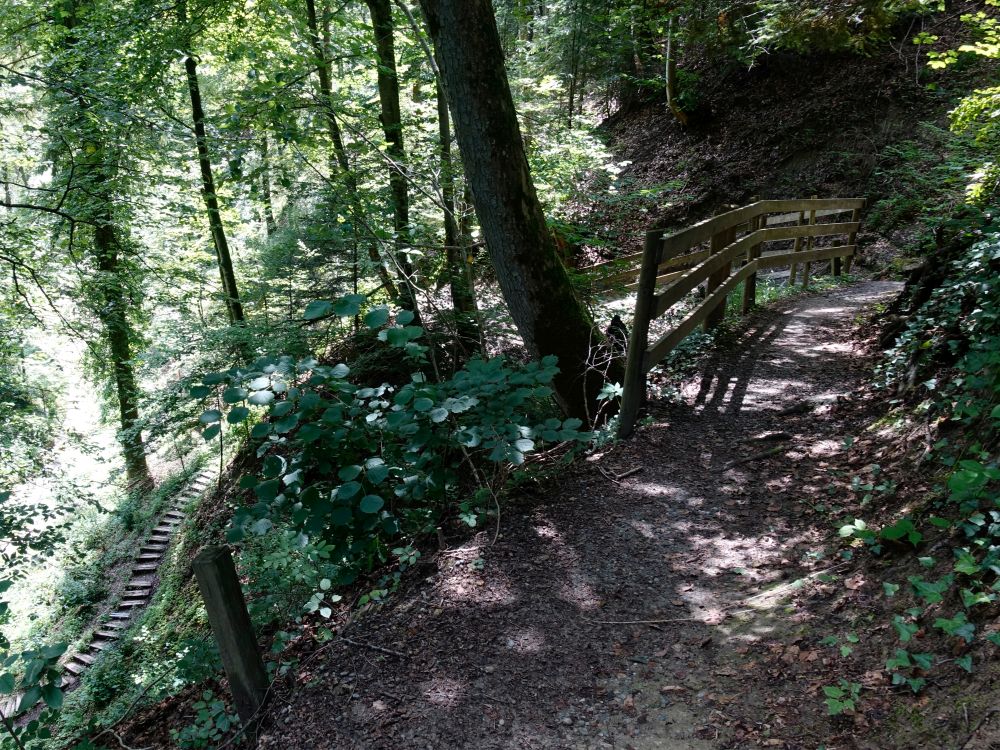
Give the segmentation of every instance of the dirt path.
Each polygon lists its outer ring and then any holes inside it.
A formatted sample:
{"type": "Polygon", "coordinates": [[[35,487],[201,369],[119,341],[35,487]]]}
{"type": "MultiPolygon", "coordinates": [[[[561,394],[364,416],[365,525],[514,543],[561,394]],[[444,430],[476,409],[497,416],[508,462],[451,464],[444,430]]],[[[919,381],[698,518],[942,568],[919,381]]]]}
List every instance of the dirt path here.
{"type": "Polygon", "coordinates": [[[734,347],[709,361],[704,378],[689,385],[684,404],[654,410],[654,420],[632,439],[571,470],[551,495],[503,518],[501,535],[493,547],[468,544],[427,561],[424,578],[382,611],[353,625],[347,635],[357,644],[335,642],[300,667],[302,680],[293,694],[278,702],[262,748],[651,748],[836,747],[836,725],[822,718],[822,696],[816,697],[822,655],[798,644],[816,614],[795,598],[834,563],[821,557],[829,529],[813,528],[814,515],[804,512],[799,492],[822,491],[821,459],[839,450],[843,434],[836,404],[860,382],[862,361],[851,340],[854,320],[865,307],[888,298],[899,286],[889,282],[869,282],[790,302],[757,315],[734,347]],[[728,468],[732,463],[777,446],[788,450],[728,468]],[[639,466],[643,470],[617,482],[606,477],[598,468],[617,475],[639,466]],[[786,441],[753,439],[769,432],[783,432],[786,441]]]}

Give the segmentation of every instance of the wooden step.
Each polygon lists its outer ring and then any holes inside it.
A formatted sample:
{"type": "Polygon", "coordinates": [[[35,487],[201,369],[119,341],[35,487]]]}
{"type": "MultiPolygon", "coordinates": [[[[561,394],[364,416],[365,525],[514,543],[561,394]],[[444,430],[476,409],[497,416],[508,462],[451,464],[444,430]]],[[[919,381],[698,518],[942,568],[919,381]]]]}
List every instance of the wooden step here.
{"type": "Polygon", "coordinates": [[[114,620],[110,620],[110,621],[103,623],[101,627],[114,629],[120,631],[128,627],[127,623],[114,620]]]}
{"type": "Polygon", "coordinates": [[[143,553],[138,555],[136,559],[139,562],[157,562],[162,559],[163,555],[159,553],[143,553]]]}
{"type": "Polygon", "coordinates": [[[158,566],[155,564],[151,564],[145,563],[135,566],[132,570],[133,574],[138,575],[142,575],[151,573],[155,573],[158,569],[158,566]]]}
{"type": "Polygon", "coordinates": [[[165,551],[169,545],[167,540],[150,539],[140,548],[140,552],[143,552],[147,550],[156,551],[165,551]]]}
{"type": "Polygon", "coordinates": [[[113,642],[108,640],[104,640],[102,641],[94,641],[89,645],[89,649],[94,651],[101,652],[114,646],[113,642]]]}
{"type": "MultiPolygon", "coordinates": [[[[144,591],[138,592],[126,592],[123,596],[123,602],[138,602],[145,603],[148,598],[148,593],[144,591]]],[[[127,606],[135,606],[134,604],[130,604],[127,606]]]]}
{"type": "Polygon", "coordinates": [[[75,654],[72,661],[79,661],[83,663],[88,666],[93,665],[97,658],[97,657],[89,654],[79,653],[75,654]]]}
{"type": "Polygon", "coordinates": [[[108,616],[113,619],[121,621],[130,619],[133,613],[126,611],[119,611],[121,610],[113,612],[108,616]]]}
{"type": "Polygon", "coordinates": [[[87,666],[83,664],[72,660],[67,662],[64,666],[65,671],[74,676],[78,676],[84,672],[87,666]]]}
{"type": "Polygon", "coordinates": [[[94,637],[103,639],[112,640],[116,640],[120,638],[120,632],[113,630],[102,630],[95,631],[94,637]]]}
{"type": "Polygon", "coordinates": [[[126,589],[126,593],[142,593],[147,595],[151,593],[152,589],[151,585],[147,583],[130,583],[126,589]]]}

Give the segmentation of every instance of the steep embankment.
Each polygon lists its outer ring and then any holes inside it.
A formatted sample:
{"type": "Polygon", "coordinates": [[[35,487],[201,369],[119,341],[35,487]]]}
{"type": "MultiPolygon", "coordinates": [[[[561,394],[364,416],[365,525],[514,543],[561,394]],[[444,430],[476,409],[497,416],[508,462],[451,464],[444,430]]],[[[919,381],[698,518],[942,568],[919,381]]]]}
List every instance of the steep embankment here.
{"type": "MultiPolygon", "coordinates": [[[[929,195],[901,202],[912,178],[939,165],[948,144],[948,113],[957,98],[979,84],[977,62],[941,73],[926,68],[926,48],[913,45],[912,36],[922,29],[940,38],[933,49],[950,49],[968,41],[968,30],[958,17],[974,3],[956,3],[953,13],[919,22],[906,21],[897,28],[895,39],[866,55],[773,53],[761,56],[752,67],[706,57],[701,50],[690,50],[680,66],[693,76],[689,87],[700,103],[689,127],[682,127],[659,99],[640,108],[615,114],[602,126],[617,161],[623,164],[620,195],[646,196],[637,201],[599,202],[588,209],[586,224],[609,227],[627,243],[613,242],[601,253],[607,256],[640,249],[642,231],[650,225],[679,226],[711,215],[725,205],[746,203],[751,197],[865,196],[870,208],[888,199],[892,214],[866,226],[902,246],[912,233],[909,226],[935,199],[929,195]]],[[[946,176],[939,176],[927,188],[962,195],[963,178],[945,186],[946,176]]],[[[891,254],[891,248],[874,249],[876,235],[867,236],[868,256],[891,254]]]]}

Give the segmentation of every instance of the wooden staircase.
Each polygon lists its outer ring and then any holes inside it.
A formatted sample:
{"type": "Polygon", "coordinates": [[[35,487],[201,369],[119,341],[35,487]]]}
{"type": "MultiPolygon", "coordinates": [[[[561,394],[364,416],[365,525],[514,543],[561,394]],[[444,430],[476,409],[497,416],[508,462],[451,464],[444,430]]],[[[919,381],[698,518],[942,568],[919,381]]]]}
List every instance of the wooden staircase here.
{"type": "MultiPolygon", "coordinates": [[[[65,658],[63,664],[65,672],[62,681],[64,691],[76,687],[84,671],[96,662],[103,652],[114,648],[136,613],[148,604],[158,582],[158,570],[173,538],[174,533],[185,519],[183,508],[202,495],[211,485],[215,475],[213,469],[206,469],[198,475],[176,496],[168,510],[164,513],[146,541],[140,548],[133,565],[130,579],[118,605],[96,629],[87,648],[65,658]]],[[[22,694],[15,694],[0,702],[0,717],[11,717],[16,713],[22,694]]]]}

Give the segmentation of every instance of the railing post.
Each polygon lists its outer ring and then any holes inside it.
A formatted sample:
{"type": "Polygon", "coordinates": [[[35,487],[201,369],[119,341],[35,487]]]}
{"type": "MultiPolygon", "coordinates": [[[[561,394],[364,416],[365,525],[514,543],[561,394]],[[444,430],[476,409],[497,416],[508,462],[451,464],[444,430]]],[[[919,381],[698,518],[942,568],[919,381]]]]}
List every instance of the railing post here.
{"type": "MultiPolygon", "coordinates": [[[[741,311],[744,316],[749,313],[756,303],[757,272],[755,271],[746,278],[744,284],[743,297],[741,311]]],[[[751,232],[766,228],[768,217],[766,213],[755,218],[751,224],[751,232]]],[[[761,242],[748,249],[746,257],[746,263],[753,262],[756,258],[760,257],[761,249],[761,242]]],[[[751,201],[756,203],[756,198],[751,201]]]]}
{"type": "MultiPolygon", "coordinates": [[[[735,241],[736,227],[730,227],[719,232],[712,236],[710,242],[710,252],[714,255],[735,241]]],[[[731,264],[726,264],[721,268],[709,276],[706,283],[706,298],[731,275],[731,264]]],[[[710,311],[705,319],[704,328],[706,332],[720,324],[724,318],[725,314],[726,300],[722,299],[716,308],[710,311]]]]}
{"type": "MultiPolygon", "coordinates": [[[[811,263],[807,261],[803,266],[802,289],[808,289],[811,267],[811,263]]],[[[809,213],[809,226],[815,225],[816,221],[816,211],[814,207],[809,213]]],[[[814,242],[814,237],[808,236],[806,246],[806,253],[811,252],[814,242]]],[[[819,197],[813,194],[812,199],[815,200],[819,197]]]]}
{"type": "Polygon", "coordinates": [[[646,395],[646,377],[645,356],[648,344],[648,334],[653,305],[657,273],[660,262],[663,231],[653,230],[646,233],[641,270],[638,281],[636,307],[627,351],[625,381],[623,389],[622,404],[619,416],[618,437],[622,438],[627,437],[632,433],[646,395]]]}
{"type": "MultiPolygon", "coordinates": [[[[794,262],[790,264],[789,287],[794,287],[796,281],[798,266],[799,265],[794,262]]],[[[792,252],[797,253],[801,251],[801,237],[796,237],[794,240],[792,252]]],[[[796,226],[802,226],[805,220],[805,213],[800,210],[796,226]]]]}
{"type": "MultiPolygon", "coordinates": [[[[854,247],[854,256],[849,256],[845,259],[846,273],[850,274],[854,257],[857,257],[857,232],[853,232],[849,234],[847,244],[854,247]]],[[[855,223],[860,221],[861,215],[861,209],[854,209],[852,213],[851,221],[855,223]]]]}
{"type": "Polygon", "coordinates": [[[251,741],[255,738],[269,684],[266,671],[261,658],[231,554],[226,546],[208,546],[193,561],[192,568],[197,580],[230,686],[235,707],[251,741]]]}

